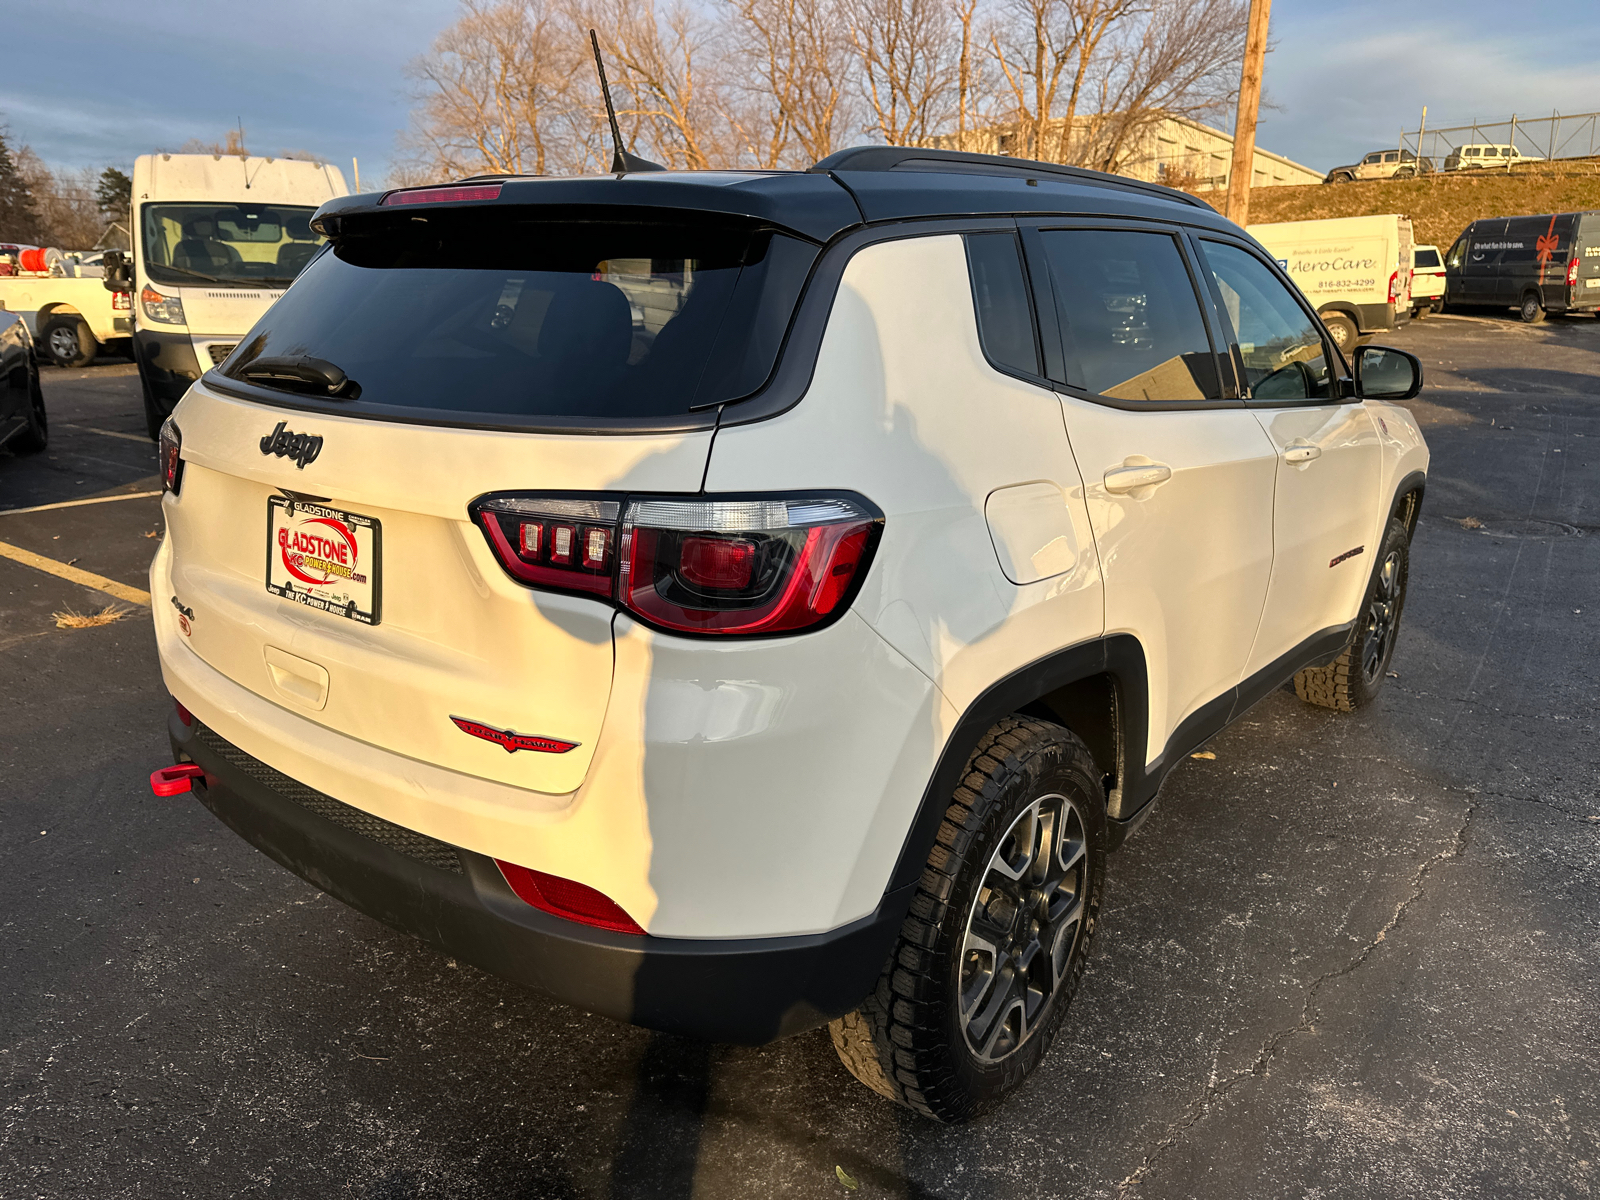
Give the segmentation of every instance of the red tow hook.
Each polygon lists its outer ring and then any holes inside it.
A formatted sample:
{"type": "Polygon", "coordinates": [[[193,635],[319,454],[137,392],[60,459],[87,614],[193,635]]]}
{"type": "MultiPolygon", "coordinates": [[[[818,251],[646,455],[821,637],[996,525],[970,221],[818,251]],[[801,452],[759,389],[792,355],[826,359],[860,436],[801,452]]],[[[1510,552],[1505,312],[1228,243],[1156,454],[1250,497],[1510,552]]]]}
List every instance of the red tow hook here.
{"type": "Polygon", "coordinates": [[[205,773],[202,767],[194,763],[181,763],[161,768],[151,774],[150,784],[153,794],[160,797],[170,797],[191,791],[192,783],[195,779],[203,779],[205,773]]]}

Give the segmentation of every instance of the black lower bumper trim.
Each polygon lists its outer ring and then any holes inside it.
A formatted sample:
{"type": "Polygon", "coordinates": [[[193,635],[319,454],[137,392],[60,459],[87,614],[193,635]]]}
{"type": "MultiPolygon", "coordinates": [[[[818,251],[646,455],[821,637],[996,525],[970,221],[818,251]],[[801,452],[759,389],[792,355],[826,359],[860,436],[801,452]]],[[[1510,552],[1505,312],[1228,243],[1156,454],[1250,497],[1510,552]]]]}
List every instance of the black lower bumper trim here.
{"type": "Polygon", "coordinates": [[[175,759],[197,762],[207,773],[194,792],[215,815],[258,849],[337,899],[448,954],[582,1009],[648,1028],[713,1041],[757,1045],[825,1023],[853,1009],[875,984],[909,905],[914,887],[886,894],[876,913],[824,934],[763,939],[689,940],[612,933],[566,921],[529,907],[512,893],[491,858],[397,827],[296,782],[241,751],[198,723],[186,728],[174,714],[168,723],[175,759]],[[441,850],[457,858],[453,870],[441,850]]]}

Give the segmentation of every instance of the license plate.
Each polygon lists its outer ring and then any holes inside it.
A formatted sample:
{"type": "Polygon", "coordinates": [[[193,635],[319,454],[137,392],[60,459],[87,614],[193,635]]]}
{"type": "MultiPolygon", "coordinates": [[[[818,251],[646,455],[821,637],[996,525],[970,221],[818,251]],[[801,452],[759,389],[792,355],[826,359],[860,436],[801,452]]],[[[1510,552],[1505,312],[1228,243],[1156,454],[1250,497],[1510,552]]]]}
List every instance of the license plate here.
{"type": "Polygon", "coordinates": [[[1587,279],[1584,286],[1587,288],[1600,287],[1600,277],[1587,279]]]}
{"type": "Polygon", "coordinates": [[[267,590],[274,595],[371,626],[380,623],[381,524],[374,519],[307,502],[274,496],[268,498],[267,590]]]}

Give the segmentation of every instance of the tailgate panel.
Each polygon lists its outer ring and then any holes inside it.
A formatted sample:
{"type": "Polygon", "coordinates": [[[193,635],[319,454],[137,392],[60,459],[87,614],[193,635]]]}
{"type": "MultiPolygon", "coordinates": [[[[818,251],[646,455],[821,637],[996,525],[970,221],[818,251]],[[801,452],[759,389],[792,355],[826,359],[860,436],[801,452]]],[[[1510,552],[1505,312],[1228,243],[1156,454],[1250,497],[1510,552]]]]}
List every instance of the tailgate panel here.
{"type": "Polygon", "coordinates": [[[177,601],[192,613],[188,644],[206,663],[267,700],[362,741],[443,767],[542,792],[569,793],[583,782],[604,717],[613,675],[612,609],[596,600],[528,589],[506,577],[467,515],[467,502],[488,491],[532,488],[693,492],[700,484],[710,435],[556,436],[448,429],[306,414],[222,398],[196,386],[175,413],[183,438],[184,475],[179,496],[165,498],[177,601]],[[372,626],[272,595],[266,589],[268,498],[288,489],[382,523],[381,621],[372,626]],[[516,750],[462,732],[450,718],[578,744],[565,753],[516,750]],[[302,470],[291,459],[262,453],[259,443],[282,419],[292,432],[323,437],[322,450],[302,470]]]}

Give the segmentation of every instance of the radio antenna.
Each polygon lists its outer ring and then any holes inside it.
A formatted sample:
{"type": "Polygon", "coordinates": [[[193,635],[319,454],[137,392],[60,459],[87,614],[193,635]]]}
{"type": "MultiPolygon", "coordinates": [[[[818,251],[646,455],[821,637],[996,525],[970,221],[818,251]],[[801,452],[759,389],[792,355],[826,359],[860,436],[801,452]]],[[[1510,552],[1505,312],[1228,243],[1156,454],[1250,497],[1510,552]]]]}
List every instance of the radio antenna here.
{"type": "Polygon", "coordinates": [[[600,48],[595,30],[591,28],[590,35],[594,56],[613,140],[614,151],[611,170],[618,175],[633,172],[662,171],[668,169],[661,165],[632,154],[624,147],[611,96],[600,48]]]}

